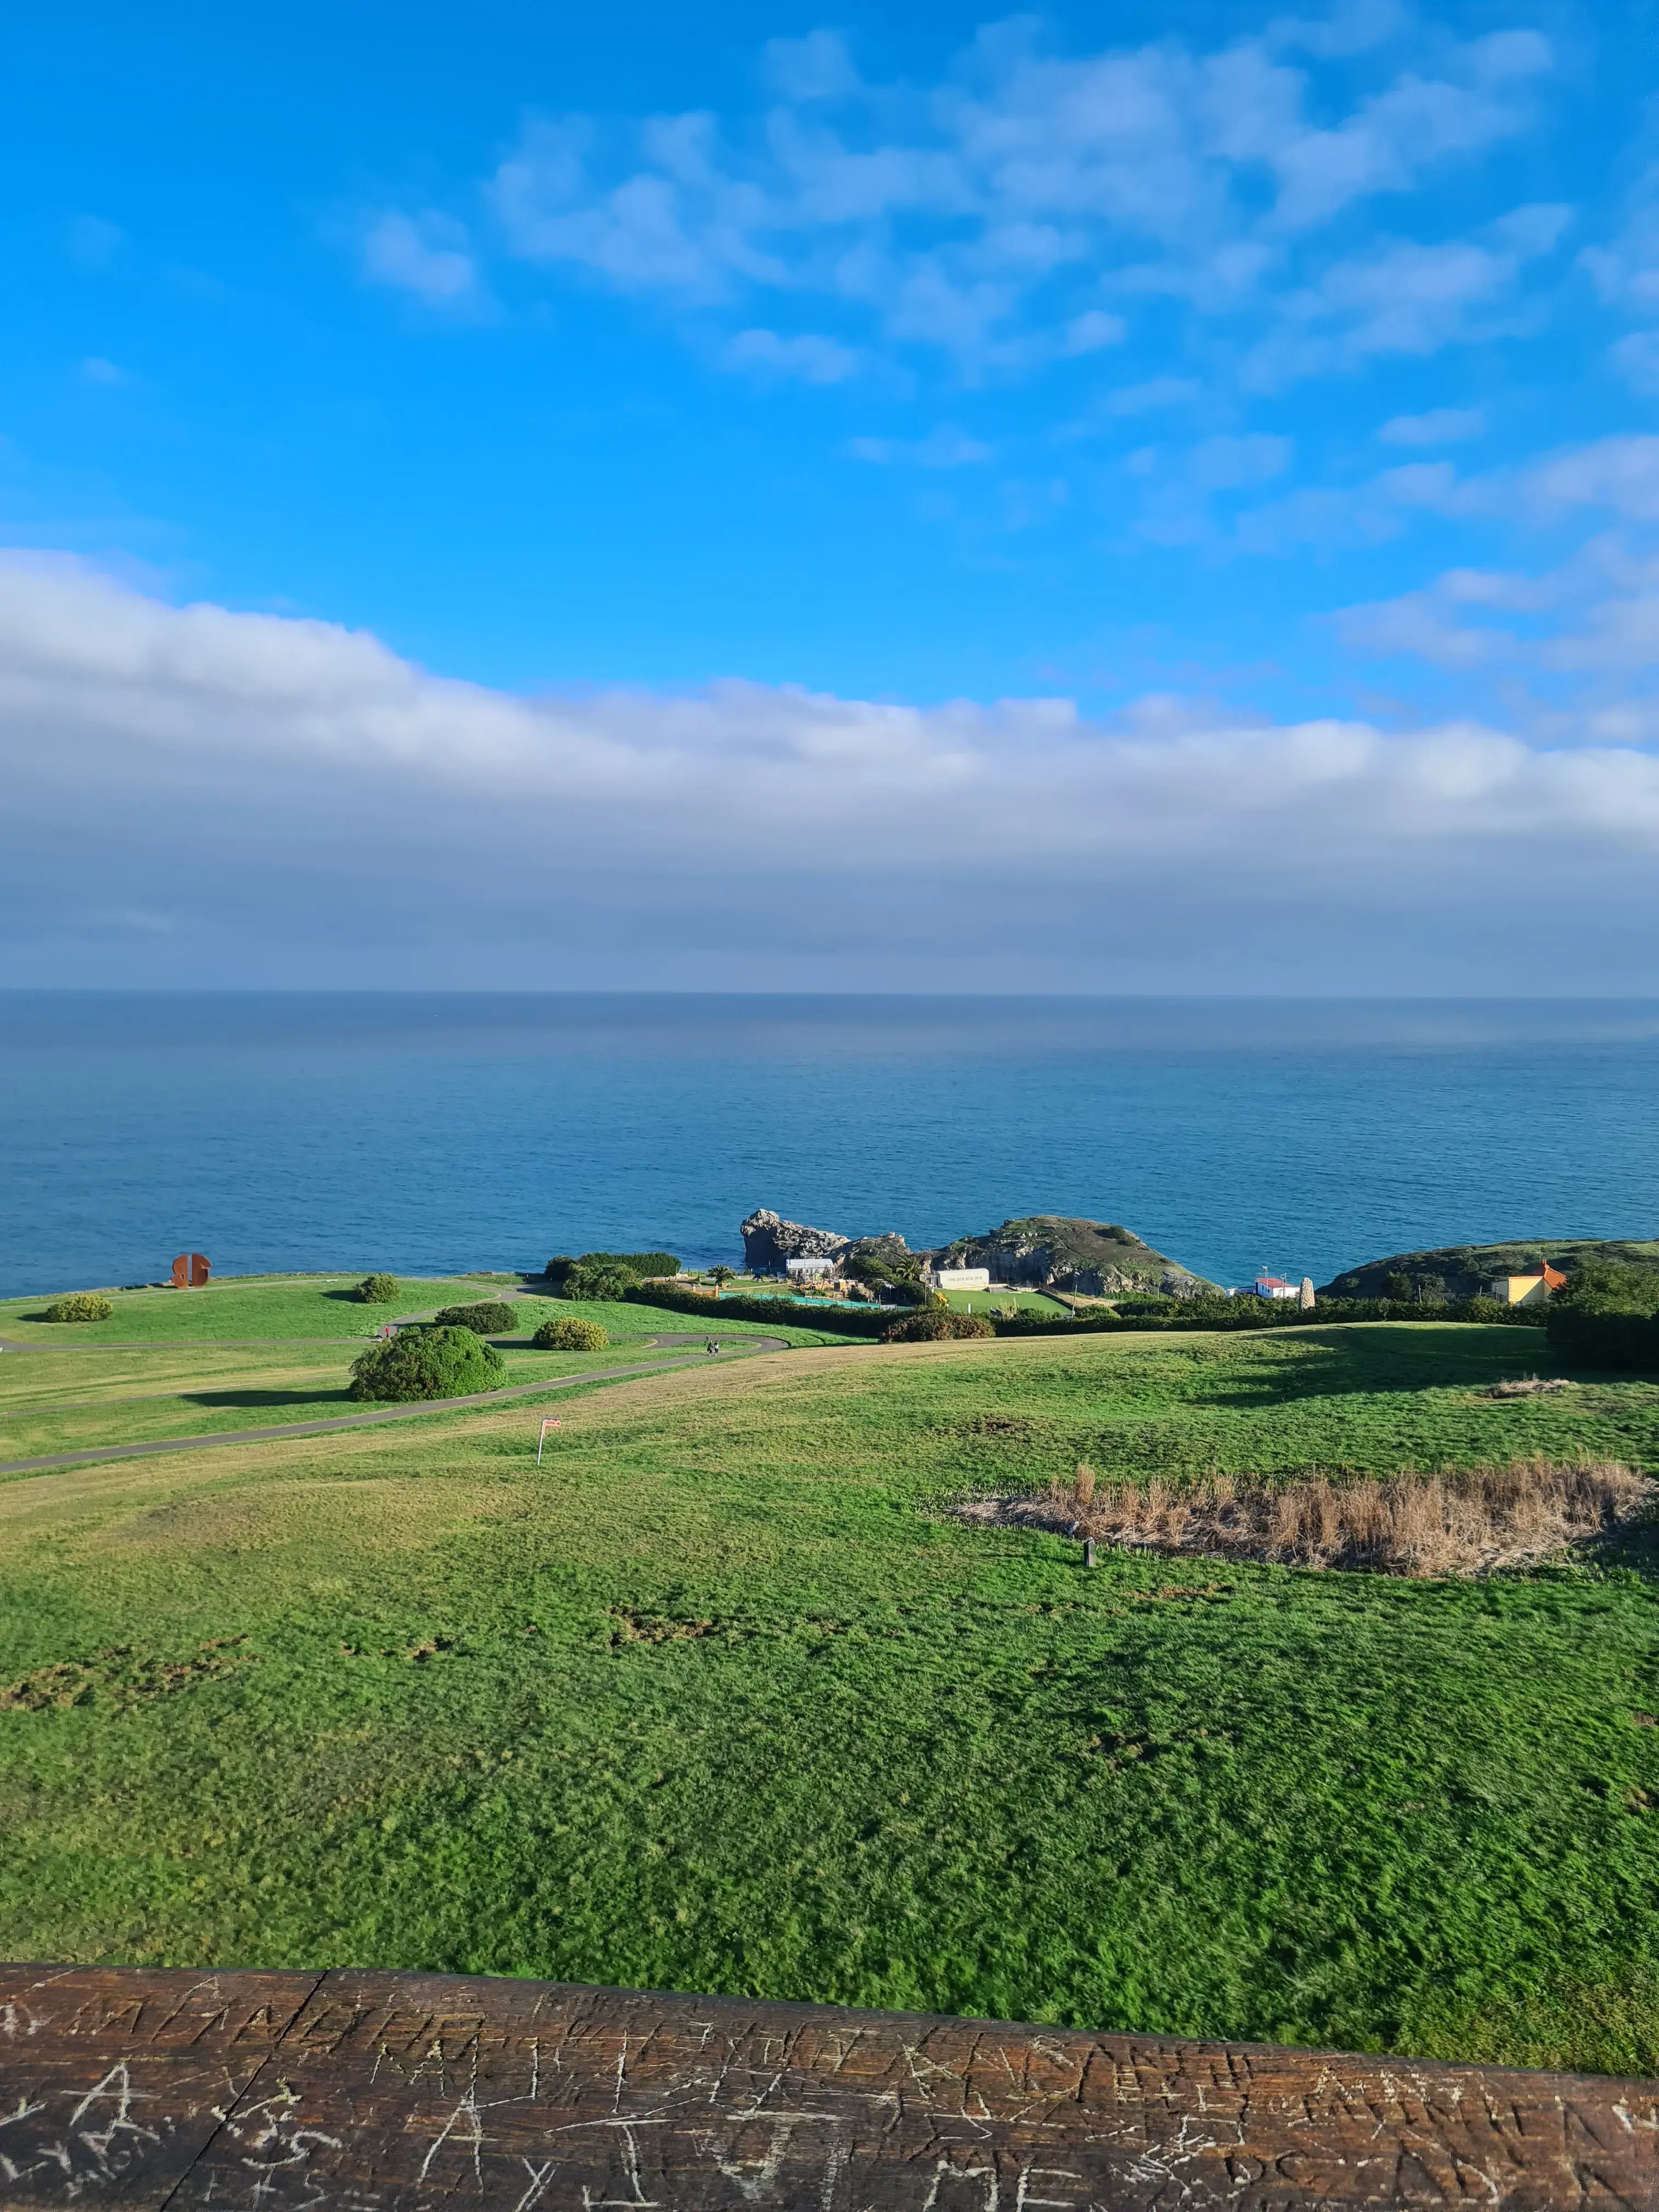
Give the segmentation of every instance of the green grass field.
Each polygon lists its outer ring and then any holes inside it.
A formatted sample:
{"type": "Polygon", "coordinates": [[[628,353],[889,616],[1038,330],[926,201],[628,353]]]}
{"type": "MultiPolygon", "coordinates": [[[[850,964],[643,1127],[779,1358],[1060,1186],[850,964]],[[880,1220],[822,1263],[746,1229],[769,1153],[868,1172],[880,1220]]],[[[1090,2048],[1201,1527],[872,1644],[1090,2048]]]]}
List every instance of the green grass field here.
{"type": "MultiPolygon", "coordinates": [[[[44,1297],[0,1305],[0,1339],[26,1347],[22,1355],[0,1355],[0,1462],[70,1450],[323,1419],[365,1410],[349,1397],[351,1363],[384,1321],[487,1296],[488,1289],[453,1280],[405,1283],[406,1296],[392,1307],[365,1307],[349,1297],[352,1277],[295,1283],[230,1283],[195,1291],[117,1294],[111,1320],[93,1324],[46,1324],[44,1297]]],[[[497,1340],[507,1365],[502,1388],[678,1356],[681,1348],[657,1340],[677,1334],[700,1335],[696,1321],[629,1304],[569,1304],[526,1297],[513,1299],[514,1334],[497,1340]],[[599,1353],[537,1351],[526,1341],[542,1320],[575,1312],[601,1322],[611,1341],[599,1353]]],[[[840,1341],[820,1328],[775,1329],[721,1319],[711,1331],[722,1343],[780,1336],[811,1346],[840,1341]]]]}
{"type": "Polygon", "coordinates": [[[1021,1311],[1038,1312],[1056,1317],[1069,1310],[1063,1301],[1049,1297],[1040,1291],[989,1291],[981,1290],[974,1291],[948,1291],[941,1293],[949,1307],[957,1311],[973,1311],[984,1314],[1012,1307],[1021,1311]]]}
{"type": "MultiPolygon", "coordinates": [[[[399,1301],[383,1306],[361,1304],[352,1294],[359,1277],[230,1280],[191,1291],[166,1290],[110,1292],[114,1310],[107,1321],[92,1323],[49,1323],[44,1318],[51,1297],[0,1302],[0,1340],[62,1350],[82,1345],[322,1339],[368,1339],[386,1322],[500,1297],[502,1285],[489,1279],[401,1279],[399,1301]]],[[[627,1303],[574,1305],[553,1299],[526,1297],[510,1300],[526,1335],[544,1319],[576,1312],[599,1321],[611,1333],[635,1335],[669,1328],[696,1329],[702,1317],[687,1319],[627,1303]]],[[[765,1334],[755,1326],[714,1316],[721,1334],[765,1334]]],[[[807,1330],[810,1340],[823,1341],[823,1331],[807,1330]]]]}
{"type": "MultiPolygon", "coordinates": [[[[1104,1474],[1419,1466],[1583,1451],[1659,1468],[1659,1385],[1590,1379],[1560,1397],[1500,1401],[1479,1395],[1493,1379],[1549,1368],[1531,1331],[1399,1325],[1231,1336],[823,1347],[656,1375],[568,1395],[540,1472],[532,1464],[541,1400],[380,1429],[36,1474],[0,1486],[0,1949],[13,1957],[252,1966],[371,1965],[513,1973],[1639,2072],[1659,2069],[1659,1612],[1646,1549],[1478,1583],[1438,1583],[1115,1554],[1091,1574],[1060,1538],[963,1526],[943,1510],[965,1492],[1040,1486],[1085,1456],[1104,1474]]],[[[267,1370],[160,1345],[97,1382],[104,1419],[117,1387],[236,1389],[267,1370]]],[[[76,1361],[31,1352],[0,1360],[74,1395],[76,1361]]],[[[311,1389],[327,1361],[296,1343],[279,1388],[311,1389]]]]}

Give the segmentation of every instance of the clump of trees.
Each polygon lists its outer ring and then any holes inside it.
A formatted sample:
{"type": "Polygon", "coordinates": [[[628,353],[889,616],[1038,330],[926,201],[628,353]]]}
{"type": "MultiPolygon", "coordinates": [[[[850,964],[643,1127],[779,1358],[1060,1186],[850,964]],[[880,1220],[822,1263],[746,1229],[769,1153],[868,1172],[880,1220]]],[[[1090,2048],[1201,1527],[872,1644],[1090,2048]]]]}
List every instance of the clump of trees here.
{"type": "Polygon", "coordinates": [[[842,1260],[842,1271],[846,1277],[881,1295],[887,1294],[900,1303],[920,1305],[926,1302],[920,1257],[899,1248],[896,1241],[884,1238],[864,1241],[842,1260]]]}
{"type": "Polygon", "coordinates": [[[1555,1292],[1551,1301],[1552,1310],[1565,1309],[1583,1314],[1627,1314],[1650,1316],[1659,1313],[1659,1269],[1617,1261],[1590,1260],[1570,1272],[1565,1285],[1555,1292]]]}
{"type": "Polygon", "coordinates": [[[470,1330],[480,1338],[502,1334],[512,1328],[516,1317],[513,1307],[503,1301],[487,1301],[442,1308],[434,1316],[434,1326],[470,1330]]]}
{"type": "Polygon", "coordinates": [[[583,1301],[621,1301],[629,1288],[639,1282],[678,1275],[682,1264],[677,1256],[661,1250],[629,1254],[595,1250],[574,1258],[557,1255],[549,1261],[545,1273],[550,1288],[557,1296],[583,1301]]]}
{"type": "Polygon", "coordinates": [[[537,1348],[593,1352],[605,1349],[610,1340],[605,1328],[597,1322],[580,1316],[565,1316],[544,1322],[531,1340],[537,1348]]]}
{"type": "Polygon", "coordinates": [[[1639,1372],[1659,1372],[1659,1269],[1608,1261],[1590,1260],[1572,1271],[1566,1285],[1552,1297],[1547,1328],[1551,1348],[1562,1356],[1588,1367],[1639,1372]]]}
{"type": "Polygon", "coordinates": [[[992,1337],[996,1332],[989,1317],[930,1307],[912,1313],[895,1322],[883,1333],[884,1342],[922,1341],[992,1337]]]}
{"type": "Polygon", "coordinates": [[[390,1273],[375,1273],[368,1275],[358,1284],[354,1295],[359,1302],[372,1304],[386,1304],[397,1302],[400,1295],[398,1280],[390,1273]]]}
{"type": "Polygon", "coordinates": [[[98,1322],[109,1318],[114,1310],[112,1301],[99,1292],[82,1291],[66,1294],[54,1300],[46,1310],[45,1319],[52,1323],[80,1323],[98,1322]]]}
{"type": "Polygon", "coordinates": [[[354,1361],[349,1395],[355,1400],[383,1402],[410,1402],[460,1396],[498,1388],[507,1371],[500,1353],[468,1327],[437,1326],[419,1329],[404,1329],[394,1338],[374,1345],[354,1361]]]}

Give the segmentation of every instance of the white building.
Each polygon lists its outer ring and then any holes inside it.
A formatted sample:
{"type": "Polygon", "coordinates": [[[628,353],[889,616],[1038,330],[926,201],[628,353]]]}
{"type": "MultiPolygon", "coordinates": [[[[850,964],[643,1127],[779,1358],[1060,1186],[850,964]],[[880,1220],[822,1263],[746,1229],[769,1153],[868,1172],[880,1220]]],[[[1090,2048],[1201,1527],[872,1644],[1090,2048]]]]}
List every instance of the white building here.
{"type": "Polygon", "coordinates": [[[806,1256],[803,1257],[788,1257],[786,1261],[787,1274],[793,1279],[827,1276],[834,1273],[836,1262],[830,1256],[806,1256]]]}
{"type": "Polygon", "coordinates": [[[927,1279],[933,1286],[943,1291],[982,1291],[990,1288],[990,1273],[988,1268],[981,1267],[941,1268],[932,1272],[927,1279]]]}

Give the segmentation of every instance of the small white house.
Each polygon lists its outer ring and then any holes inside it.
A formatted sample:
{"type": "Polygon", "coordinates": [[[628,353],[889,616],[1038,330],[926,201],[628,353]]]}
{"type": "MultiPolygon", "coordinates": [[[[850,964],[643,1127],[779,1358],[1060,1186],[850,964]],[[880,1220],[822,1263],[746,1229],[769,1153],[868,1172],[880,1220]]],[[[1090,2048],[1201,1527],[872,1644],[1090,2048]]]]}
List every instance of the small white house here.
{"type": "Polygon", "coordinates": [[[987,1291],[990,1285],[990,1273],[988,1267],[941,1268],[933,1272],[929,1279],[933,1285],[942,1291],[987,1291]]]}
{"type": "Polygon", "coordinates": [[[833,1273],[836,1263],[830,1256],[815,1256],[788,1257],[786,1261],[787,1274],[792,1279],[799,1279],[827,1276],[833,1273]]]}

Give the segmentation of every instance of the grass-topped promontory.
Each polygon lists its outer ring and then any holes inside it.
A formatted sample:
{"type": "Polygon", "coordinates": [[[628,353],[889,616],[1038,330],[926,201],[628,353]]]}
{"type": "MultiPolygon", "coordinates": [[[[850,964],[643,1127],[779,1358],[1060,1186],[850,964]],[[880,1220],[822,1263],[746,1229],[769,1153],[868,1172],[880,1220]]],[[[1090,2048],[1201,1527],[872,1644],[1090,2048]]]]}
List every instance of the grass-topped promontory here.
{"type": "Polygon", "coordinates": [[[1643,1552],[1481,1581],[1429,1581],[1108,1552],[1090,1574],[1073,1542],[1035,1530],[964,1526],[947,1509],[964,1494],[1040,1488],[1085,1459],[1106,1479],[1489,1465],[1531,1455],[1659,1466],[1659,1385],[1584,1376],[1573,1390],[1498,1399],[1488,1391],[1540,1358],[1542,1334],[1462,1325],[1304,1329],[1281,1336],[968,1342],[799,1351],[622,1382],[566,1401],[538,1471],[536,1402],[384,1429],[31,1476],[0,1486],[0,1950],[14,1956],[247,1966],[431,1966],[1645,2072],[1659,2068],[1659,1612],[1643,1552]]]}

